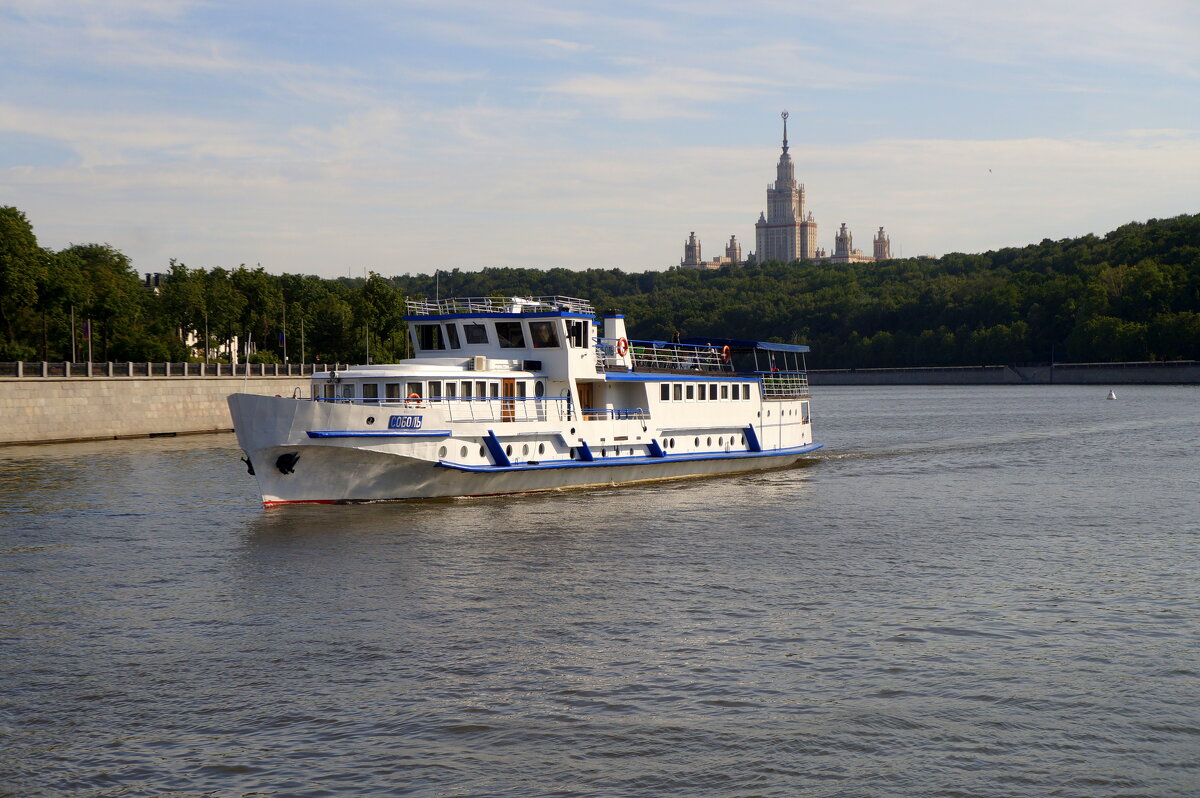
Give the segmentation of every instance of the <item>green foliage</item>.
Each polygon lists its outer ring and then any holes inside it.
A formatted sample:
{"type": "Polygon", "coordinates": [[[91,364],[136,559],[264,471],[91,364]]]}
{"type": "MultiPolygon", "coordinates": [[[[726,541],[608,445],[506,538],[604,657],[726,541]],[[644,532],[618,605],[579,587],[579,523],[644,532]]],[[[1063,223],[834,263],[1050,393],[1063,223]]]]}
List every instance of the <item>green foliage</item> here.
{"type": "Polygon", "coordinates": [[[806,343],[813,347],[810,365],[818,367],[906,366],[1200,358],[1200,214],[1126,225],[1100,238],[1093,235],[990,252],[856,264],[764,262],[716,269],[629,273],[614,269],[528,269],[438,270],[436,275],[326,279],[296,274],[270,275],[260,268],[192,268],[171,260],[160,292],[147,291],[123,254],[106,245],[76,245],[55,253],[40,249],[22,212],[0,207],[0,359],[69,359],[73,310],[78,347],[84,319],[91,319],[97,359],[174,360],[205,356],[204,334],[209,333],[209,357],[227,360],[236,342],[254,341],[256,362],[290,361],[359,362],[397,361],[407,354],[404,297],[567,295],[589,298],[598,309],[619,308],[629,319],[631,338],[669,341],[674,333],[806,343]]]}

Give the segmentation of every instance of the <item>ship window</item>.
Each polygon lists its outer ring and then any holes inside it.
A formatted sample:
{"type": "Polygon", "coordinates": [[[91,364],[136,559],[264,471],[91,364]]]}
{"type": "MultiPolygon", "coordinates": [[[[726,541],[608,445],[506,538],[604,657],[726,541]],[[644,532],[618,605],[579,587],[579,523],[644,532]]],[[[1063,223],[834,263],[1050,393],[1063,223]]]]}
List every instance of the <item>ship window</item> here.
{"type": "Polygon", "coordinates": [[[718,398],[717,393],[717,384],[710,384],[709,389],[709,400],[715,400],[718,398]]]}
{"type": "Polygon", "coordinates": [[[354,386],[351,384],[344,384],[342,390],[342,398],[352,398],[354,395],[354,386]]]}
{"type": "Polygon", "coordinates": [[[706,390],[706,384],[701,383],[698,387],[698,399],[702,401],[707,399],[706,390]]]}
{"type": "Polygon", "coordinates": [[[378,400],[378,384],[374,383],[364,383],[362,386],[362,396],[364,400],[372,401],[373,402],[378,400]]]}
{"type": "Polygon", "coordinates": [[[559,342],[555,324],[551,322],[530,322],[529,325],[534,348],[559,348],[559,342]]]}
{"type": "Polygon", "coordinates": [[[464,324],[463,326],[466,342],[469,344],[485,344],[489,343],[485,324],[464,324]]]}
{"type": "Polygon", "coordinates": [[[578,348],[585,348],[585,323],[582,321],[567,321],[568,335],[571,347],[578,348]]]}
{"type": "Polygon", "coordinates": [[[740,385],[734,384],[732,387],[732,400],[740,400],[740,385]]]}
{"type": "Polygon", "coordinates": [[[468,450],[466,446],[462,446],[460,450],[460,456],[464,458],[468,455],[468,450]]]}
{"type": "Polygon", "coordinates": [[[809,402],[806,401],[801,403],[801,421],[805,424],[809,423],[809,402]]]}
{"type": "Polygon", "coordinates": [[[673,401],[682,401],[682,384],[673,384],[673,401]]]}
{"type": "Polygon", "coordinates": [[[483,381],[476,381],[476,397],[480,399],[484,399],[488,397],[487,388],[487,383],[483,381]]]}
{"type": "Polygon", "coordinates": [[[721,386],[721,399],[725,400],[729,399],[729,387],[726,383],[721,386]]]}
{"type": "Polygon", "coordinates": [[[545,395],[545,383],[540,380],[535,383],[535,396],[540,398],[545,395]]]}
{"type": "Polygon", "coordinates": [[[526,398],[527,394],[527,385],[525,381],[516,381],[515,386],[515,396],[518,398],[526,398]]]}
{"type": "Polygon", "coordinates": [[[686,400],[694,400],[694,387],[691,383],[686,386],[686,400]]]}
{"type": "Polygon", "coordinates": [[[445,394],[445,398],[449,399],[453,399],[457,397],[457,391],[458,383],[451,381],[447,381],[444,386],[445,394]]]}
{"type": "Polygon", "coordinates": [[[490,398],[500,398],[500,384],[497,382],[492,382],[490,385],[490,391],[491,389],[490,398]]]}
{"type": "Polygon", "coordinates": [[[420,382],[408,382],[407,387],[406,398],[415,395],[419,397],[423,396],[422,383],[420,382]]]}
{"type": "Polygon", "coordinates": [[[743,384],[743,399],[747,400],[751,399],[751,386],[748,384],[743,384]]]}
{"type": "Polygon", "coordinates": [[[431,401],[440,401],[442,398],[442,385],[441,381],[429,381],[429,397],[431,401]]]}
{"type": "Polygon", "coordinates": [[[660,387],[660,399],[663,401],[670,401],[670,384],[663,383],[660,387]]]}
{"type": "Polygon", "coordinates": [[[451,349],[460,349],[461,347],[457,326],[457,325],[449,322],[446,326],[446,335],[448,344],[451,349]]]}
{"type": "Polygon", "coordinates": [[[496,328],[500,348],[525,348],[525,343],[521,322],[496,322],[496,328]]]}
{"type": "Polygon", "coordinates": [[[424,350],[441,350],[445,348],[442,334],[441,325],[435,324],[421,324],[417,326],[418,332],[418,339],[420,348],[424,350]]]}
{"type": "Polygon", "coordinates": [[[385,394],[387,399],[400,399],[400,387],[399,383],[389,383],[385,385],[385,394]]]}
{"type": "Polygon", "coordinates": [[[472,391],[473,383],[470,381],[464,381],[462,384],[462,396],[464,399],[468,399],[472,397],[472,391]]]}

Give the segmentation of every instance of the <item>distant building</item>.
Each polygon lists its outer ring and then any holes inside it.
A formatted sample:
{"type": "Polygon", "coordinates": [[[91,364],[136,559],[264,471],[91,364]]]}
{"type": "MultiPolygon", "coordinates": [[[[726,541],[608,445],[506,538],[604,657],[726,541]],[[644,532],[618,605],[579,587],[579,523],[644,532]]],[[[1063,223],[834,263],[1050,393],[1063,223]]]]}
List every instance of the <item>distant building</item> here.
{"type": "Polygon", "coordinates": [[[761,213],[756,225],[756,256],[758,260],[777,260],[788,262],[798,259],[810,259],[815,256],[817,243],[817,225],[811,213],[805,213],[805,186],[796,182],[794,165],[789,150],[787,131],[788,112],[784,111],[781,116],[783,120],[783,133],[782,150],[777,166],[777,176],[774,184],[767,187],[767,212],[761,213]]]}
{"type": "MultiPolygon", "coordinates": [[[[785,110],[781,115],[783,122],[782,150],[777,164],[775,182],[767,186],[767,210],[760,215],[755,226],[756,251],[749,254],[747,261],[779,260],[786,263],[797,260],[810,260],[844,263],[880,261],[891,258],[890,238],[881,226],[873,240],[873,251],[870,256],[853,247],[852,235],[844,222],[836,235],[832,255],[818,245],[818,225],[811,210],[806,210],[806,192],[804,184],[796,182],[794,162],[789,151],[787,124],[789,114],[785,110]]],[[[693,231],[685,244],[684,258],[680,263],[681,268],[718,268],[723,265],[743,263],[741,248],[735,236],[731,236],[723,257],[708,261],[703,260],[699,241],[693,231]]]]}
{"type": "Polygon", "coordinates": [[[874,260],[879,261],[891,259],[890,237],[886,235],[881,225],[873,241],[874,247],[874,260]]]}
{"type": "Polygon", "coordinates": [[[874,241],[874,252],[869,256],[853,248],[851,233],[844,222],[836,237],[832,256],[817,245],[818,227],[811,210],[806,210],[806,197],[805,186],[795,180],[795,168],[789,150],[787,131],[788,112],[780,114],[783,121],[782,151],[777,166],[777,176],[775,182],[767,187],[767,211],[760,214],[756,227],[756,253],[752,253],[751,259],[760,261],[777,260],[788,262],[795,260],[824,260],[843,263],[882,260],[890,258],[890,241],[881,228],[874,241]]]}
{"type": "Polygon", "coordinates": [[[742,263],[741,246],[736,237],[731,235],[730,240],[726,247],[725,257],[733,263],[742,263]]]}
{"type": "Polygon", "coordinates": [[[834,263],[854,263],[875,261],[875,257],[866,255],[860,250],[854,248],[852,234],[843,221],[835,239],[835,246],[833,254],[824,259],[834,263]]]}
{"type": "Polygon", "coordinates": [[[741,248],[735,236],[731,236],[726,248],[726,255],[707,262],[702,259],[700,242],[693,230],[684,244],[684,257],[679,264],[681,268],[708,269],[717,269],[722,266],[736,264],[741,262],[741,248]]]}
{"type": "Polygon", "coordinates": [[[684,245],[685,251],[684,259],[680,263],[681,267],[699,268],[702,266],[701,245],[693,230],[684,245]]]}

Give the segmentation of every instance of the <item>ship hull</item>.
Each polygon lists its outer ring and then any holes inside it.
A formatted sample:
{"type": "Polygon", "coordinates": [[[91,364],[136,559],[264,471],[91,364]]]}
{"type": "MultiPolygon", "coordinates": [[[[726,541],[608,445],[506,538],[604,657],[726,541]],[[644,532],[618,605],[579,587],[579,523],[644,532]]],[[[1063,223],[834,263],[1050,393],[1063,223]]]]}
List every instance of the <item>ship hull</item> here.
{"type": "Polygon", "coordinates": [[[311,430],[347,427],[346,415],[362,411],[351,406],[236,394],[228,399],[239,442],[251,463],[265,506],[299,503],[345,503],[512,494],[736,473],[782,467],[796,463],[821,445],[812,443],[779,450],[697,452],[678,455],[595,457],[587,462],[574,459],[529,460],[505,464],[456,462],[437,455],[439,440],[452,440],[456,445],[484,430],[456,431],[441,438],[311,438],[311,430]]]}

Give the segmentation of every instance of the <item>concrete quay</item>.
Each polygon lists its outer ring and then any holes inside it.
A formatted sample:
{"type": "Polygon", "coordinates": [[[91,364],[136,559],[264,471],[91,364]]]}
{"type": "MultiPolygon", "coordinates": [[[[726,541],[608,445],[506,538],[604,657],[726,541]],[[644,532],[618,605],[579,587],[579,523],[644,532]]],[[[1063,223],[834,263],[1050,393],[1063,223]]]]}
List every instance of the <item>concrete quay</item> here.
{"type": "Polygon", "coordinates": [[[297,391],[309,396],[309,375],[274,376],[136,377],[0,377],[0,446],[207,433],[232,431],[232,424],[225,397],[236,392],[288,396],[297,391]]]}
{"type": "Polygon", "coordinates": [[[892,385],[1015,385],[1048,384],[1113,385],[1144,384],[1200,384],[1200,361],[1171,361],[1165,362],[1095,363],[1024,366],[994,365],[984,366],[810,370],[808,374],[810,386],[842,385],[847,386],[892,385]]]}

